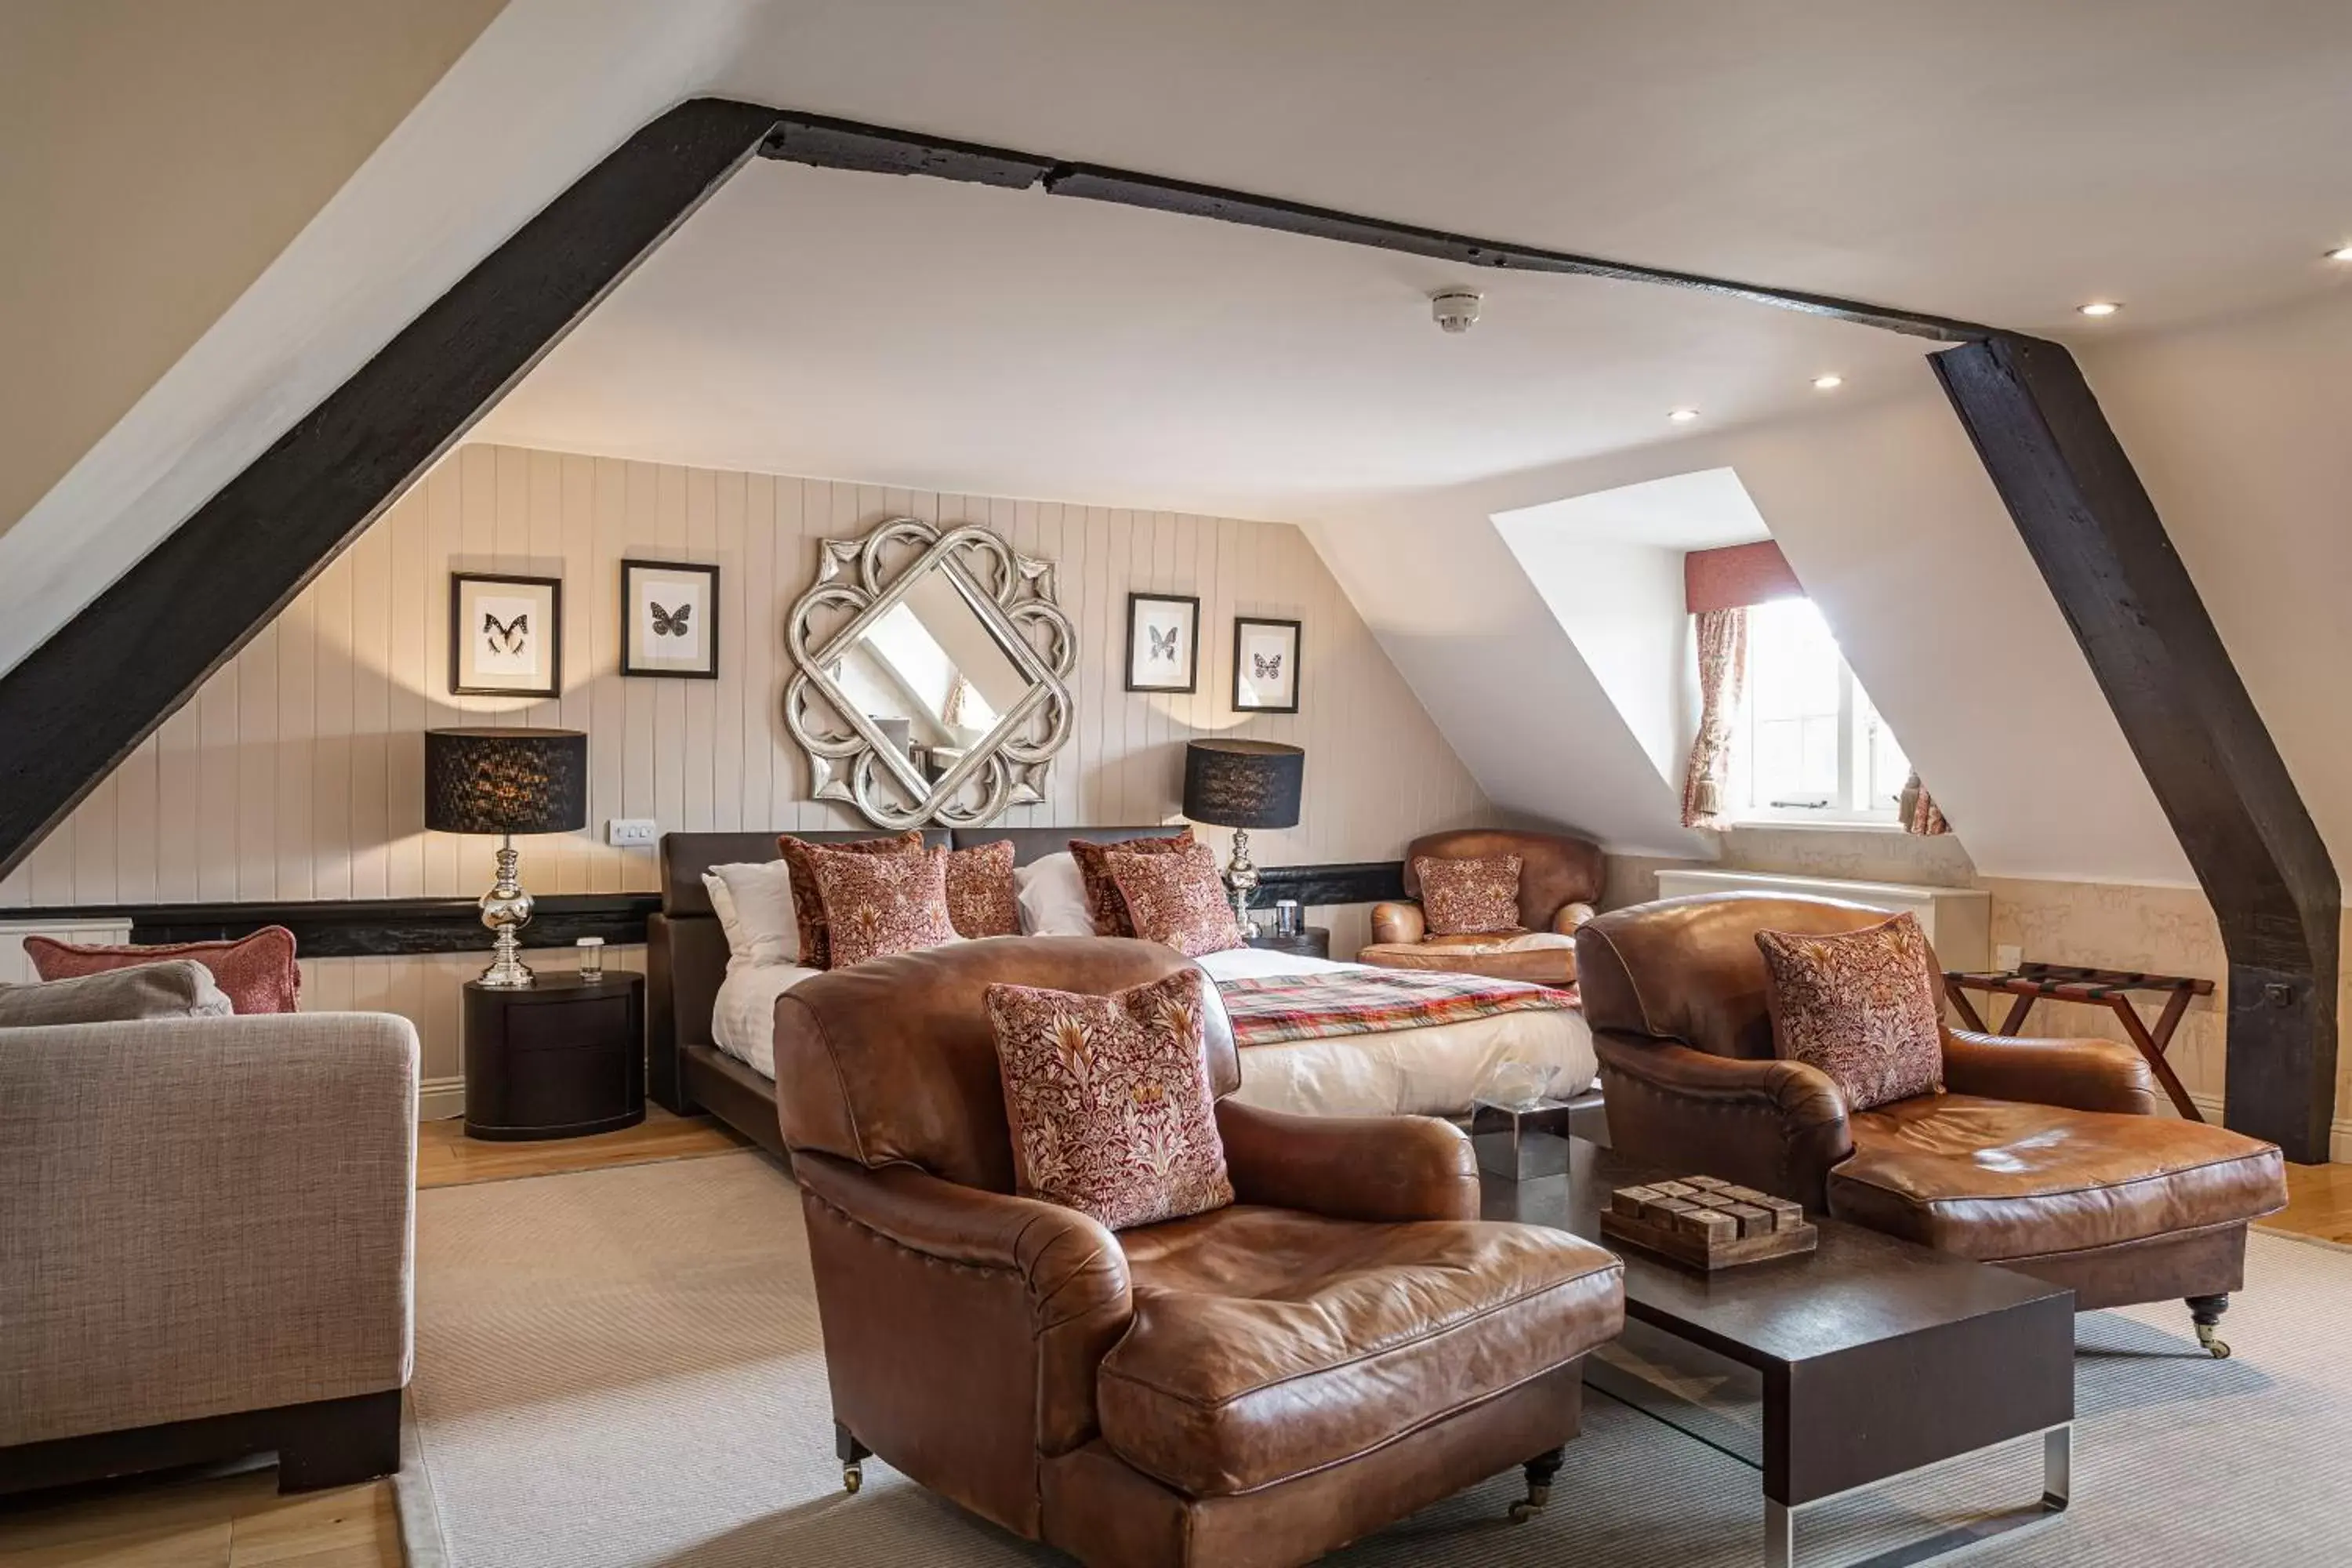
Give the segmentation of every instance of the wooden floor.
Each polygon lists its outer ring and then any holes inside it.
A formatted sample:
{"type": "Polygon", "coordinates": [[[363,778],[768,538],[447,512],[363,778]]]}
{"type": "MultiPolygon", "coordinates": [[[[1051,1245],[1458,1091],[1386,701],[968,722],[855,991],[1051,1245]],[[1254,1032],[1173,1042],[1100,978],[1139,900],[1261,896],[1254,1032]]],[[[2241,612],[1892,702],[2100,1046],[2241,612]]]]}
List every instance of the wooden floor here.
{"type": "MultiPolygon", "coordinates": [[[[265,1468],[231,1474],[112,1484],[61,1497],[0,1504],[0,1568],[404,1568],[390,1482],[285,1499],[276,1495],[274,1469],[265,1468]]],[[[467,1140],[457,1121],[429,1122],[419,1130],[419,1186],[436,1187],[716,1154],[750,1146],[731,1131],[702,1119],[678,1119],[656,1108],[642,1126],[593,1138],[536,1143],[486,1143],[467,1140]]],[[[2289,1168],[2293,1203],[2266,1227],[2352,1245],[2352,1164],[2289,1168]]]]}
{"type": "MultiPolygon", "coordinates": [[[[34,1500],[0,1500],[0,1568],[404,1568],[390,1481],[282,1499],[276,1492],[276,1469],[268,1468],[114,1483],[34,1500]]],[[[467,1140],[457,1120],[424,1123],[418,1136],[418,1184],[430,1188],[725,1153],[751,1146],[730,1130],[702,1118],[680,1119],[656,1107],[640,1126],[588,1139],[495,1144],[467,1140]]]]}

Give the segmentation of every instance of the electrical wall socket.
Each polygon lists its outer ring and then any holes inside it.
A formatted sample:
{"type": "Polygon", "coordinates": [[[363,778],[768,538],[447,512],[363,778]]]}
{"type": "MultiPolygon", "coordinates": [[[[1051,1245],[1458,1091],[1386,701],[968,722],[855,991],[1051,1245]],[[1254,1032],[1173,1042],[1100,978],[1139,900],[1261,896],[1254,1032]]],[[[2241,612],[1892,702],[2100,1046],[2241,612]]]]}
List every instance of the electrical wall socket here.
{"type": "Polygon", "coordinates": [[[2021,962],[2021,950],[2020,946],[2011,944],[2000,944],[1995,947],[1995,964],[1998,970],[2008,971],[2017,969],[2021,962]]]}
{"type": "Polygon", "coordinates": [[[611,847],[652,846],[657,839],[657,823],[652,819],[608,819],[606,841],[611,847]]]}

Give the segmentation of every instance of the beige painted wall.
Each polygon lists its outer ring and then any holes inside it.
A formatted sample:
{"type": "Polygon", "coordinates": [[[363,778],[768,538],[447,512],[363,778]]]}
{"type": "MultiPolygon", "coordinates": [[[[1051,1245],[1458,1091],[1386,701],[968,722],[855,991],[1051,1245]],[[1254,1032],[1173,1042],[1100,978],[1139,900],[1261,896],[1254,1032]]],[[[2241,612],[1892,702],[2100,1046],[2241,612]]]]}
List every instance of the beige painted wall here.
{"type": "MultiPolygon", "coordinates": [[[[1292,526],[645,464],[469,444],[408,493],[113,774],[0,888],[0,906],[378,898],[477,894],[488,879],[489,843],[422,832],[422,730],[485,715],[591,734],[590,828],[523,845],[527,886],[547,894],[654,889],[655,854],[601,843],[608,816],[654,817],[664,830],[852,826],[841,808],[807,802],[806,766],[782,731],[782,616],[814,576],[819,537],[856,536],[888,514],[984,522],[1058,567],[1061,600],[1079,627],[1076,735],[1053,769],[1048,802],[1007,814],[1008,826],[1160,822],[1176,814],[1185,739],[1223,731],[1299,743],[1307,752],[1306,808],[1298,829],[1252,835],[1261,863],[1393,858],[1413,834],[1486,819],[1487,805],[1299,531],[1292,526]],[[447,695],[447,574],[453,568],[559,574],[566,581],[562,698],[552,701],[447,695]],[[709,682],[617,676],[618,559],[633,554],[721,565],[721,679],[709,682]],[[1196,594],[1202,600],[1200,692],[1186,698],[1123,691],[1125,595],[1134,589],[1196,594]],[[1302,619],[1301,713],[1240,720],[1230,710],[1232,622],[1237,612],[1302,619]]],[[[310,1004],[389,1007],[415,1017],[426,1040],[428,1078],[457,1072],[454,984],[478,958],[329,960],[309,965],[310,1004]]],[[[1362,941],[1366,910],[1325,910],[1343,956],[1362,941]]]]}
{"type": "Polygon", "coordinates": [[[306,0],[208,0],[202,5],[135,0],[12,0],[0,9],[0,532],[5,532],[208,329],[411,110],[497,13],[504,0],[403,0],[394,5],[306,0]]]}

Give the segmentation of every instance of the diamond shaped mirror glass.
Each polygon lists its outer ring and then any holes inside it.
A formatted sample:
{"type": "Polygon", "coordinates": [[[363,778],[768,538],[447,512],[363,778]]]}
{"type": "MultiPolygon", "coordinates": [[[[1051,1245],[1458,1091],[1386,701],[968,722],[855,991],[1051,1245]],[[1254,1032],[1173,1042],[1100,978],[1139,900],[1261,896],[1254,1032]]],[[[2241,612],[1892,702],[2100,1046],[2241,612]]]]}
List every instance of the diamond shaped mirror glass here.
{"type": "Polygon", "coordinates": [[[1066,683],[1076,663],[1076,631],[1055,602],[1052,563],[1016,553],[1001,535],[973,524],[940,528],[914,518],[885,521],[861,540],[822,540],[818,580],[792,610],[785,637],[796,668],[784,700],[785,725],[811,760],[813,798],[847,803],[877,826],[982,826],[1013,806],[1039,802],[1050,761],[1070,736],[1071,699],[1066,683]]]}

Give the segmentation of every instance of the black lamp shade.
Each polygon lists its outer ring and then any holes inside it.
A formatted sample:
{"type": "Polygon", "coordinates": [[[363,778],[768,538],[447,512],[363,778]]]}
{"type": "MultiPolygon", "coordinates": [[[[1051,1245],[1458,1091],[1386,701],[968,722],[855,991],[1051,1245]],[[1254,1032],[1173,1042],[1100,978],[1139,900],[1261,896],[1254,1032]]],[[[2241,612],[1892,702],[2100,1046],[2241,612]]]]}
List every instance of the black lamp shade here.
{"type": "Polygon", "coordinates": [[[1302,792],[1304,753],[1300,748],[1275,742],[1238,739],[1192,741],[1187,749],[1181,813],[1189,819],[1204,825],[1247,829],[1287,828],[1298,824],[1302,792]]]}
{"type": "Polygon", "coordinates": [[[429,830],[465,834],[539,834],[572,831],[586,826],[587,738],[583,732],[562,730],[469,728],[425,731],[425,826],[429,830]]]}

